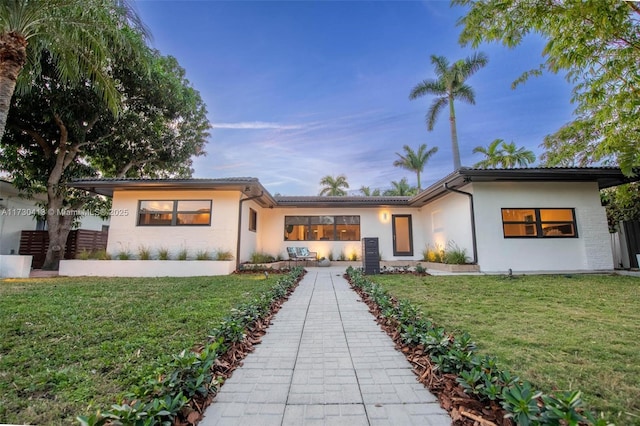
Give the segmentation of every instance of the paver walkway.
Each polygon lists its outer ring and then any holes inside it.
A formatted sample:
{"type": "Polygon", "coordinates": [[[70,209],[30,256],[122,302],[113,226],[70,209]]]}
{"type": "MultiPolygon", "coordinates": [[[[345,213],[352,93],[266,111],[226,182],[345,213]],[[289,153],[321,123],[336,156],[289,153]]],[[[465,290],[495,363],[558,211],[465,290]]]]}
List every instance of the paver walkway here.
{"type": "Polygon", "coordinates": [[[439,405],[435,397],[419,383],[404,355],[395,350],[392,340],[382,331],[372,315],[343,277],[344,269],[330,268],[307,268],[308,272],[299,286],[277,314],[262,341],[225,383],[213,402],[206,411],[200,426],[227,425],[305,425],[318,424],[339,425],[422,425],[443,426],[452,424],[449,415],[439,405]]]}

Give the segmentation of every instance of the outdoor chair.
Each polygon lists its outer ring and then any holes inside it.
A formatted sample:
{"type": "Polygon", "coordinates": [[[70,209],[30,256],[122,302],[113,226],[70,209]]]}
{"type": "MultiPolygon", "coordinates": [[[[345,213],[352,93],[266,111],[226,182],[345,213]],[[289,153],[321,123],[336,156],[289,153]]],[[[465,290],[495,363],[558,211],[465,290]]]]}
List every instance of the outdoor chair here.
{"type": "Polygon", "coordinates": [[[289,258],[289,262],[293,261],[297,262],[300,261],[304,261],[306,266],[309,261],[315,261],[317,258],[317,252],[311,252],[305,247],[287,247],[287,251],[289,258]]]}

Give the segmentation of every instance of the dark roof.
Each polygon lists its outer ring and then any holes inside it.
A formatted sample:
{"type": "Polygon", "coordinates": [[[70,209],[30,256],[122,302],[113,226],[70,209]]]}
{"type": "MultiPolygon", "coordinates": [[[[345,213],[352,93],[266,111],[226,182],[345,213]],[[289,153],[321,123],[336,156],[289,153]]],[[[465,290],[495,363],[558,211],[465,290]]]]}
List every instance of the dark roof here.
{"type": "Polygon", "coordinates": [[[600,190],[606,188],[640,180],[640,174],[636,173],[634,177],[625,176],[618,167],[588,167],[574,168],[564,167],[542,168],[490,169],[477,169],[463,167],[438,181],[411,199],[409,203],[413,206],[419,206],[440,197],[448,192],[448,188],[457,189],[471,182],[497,182],[501,181],[510,182],[596,182],[600,190]]]}
{"type": "Polygon", "coordinates": [[[236,190],[242,192],[248,197],[256,197],[256,202],[266,207],[275,206],[275,201],[271,195],[262,185],[257,178],[249,177],[235,177],[233,178],[201,179],[190,178],[186,179],[120,179],[116,178],[96,179],[80,179],[72,181],[69,186],[108,196],[112,196],[114,191],[119,190],[174,190],[178,189],[183,190],[236,190]]]}
{"type": "Polygon", "coordinates": [[[401,196],[276,196],[275,199],[279,207],[368,207],[391,206],[408,206],[408,201],[411,197],[401,196]]]}
{"type": "Polygon", "coordinates": [[[600,189],[606,188],[640,180],[640,172],[633,177],[625,176],[617,167],[552,168],[490,169],[476,169],[463,167],[441,179],[413,197],[379,196],[375,197],[357,196],[281,196],[273,197],[256,178],[247,177],[204,179],[81,179],[70,182],[70,186],[109,196],[116,190],[174,190],[178,189],[193,190],[236,190],[242,192],[248,197],[254,197],[258,203],[265,207],[370,207],[385,206],[412,207],[421,206],[448,193],[451,188],[458,189],[471,182],[497,182],[501,181],[518,182],[596,182],[600,189]]]}

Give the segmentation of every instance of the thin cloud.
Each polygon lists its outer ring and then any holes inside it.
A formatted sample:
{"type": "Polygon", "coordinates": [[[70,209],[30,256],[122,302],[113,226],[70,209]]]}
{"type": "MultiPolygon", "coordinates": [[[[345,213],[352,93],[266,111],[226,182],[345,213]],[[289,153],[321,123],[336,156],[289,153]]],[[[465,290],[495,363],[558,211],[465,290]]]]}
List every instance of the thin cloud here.
{"type": "Polygon", "coordinates": [[[224,129],[249,129],[253,130],[266,129],[272,129],[289,130],[300,129],[304,127],[303,125],[293,125],[283,124],[271,122],[266,122],[256,121],[254,122],[248,122],[226,123],[214,123],[210,126],[213,128],[224,129]]]}

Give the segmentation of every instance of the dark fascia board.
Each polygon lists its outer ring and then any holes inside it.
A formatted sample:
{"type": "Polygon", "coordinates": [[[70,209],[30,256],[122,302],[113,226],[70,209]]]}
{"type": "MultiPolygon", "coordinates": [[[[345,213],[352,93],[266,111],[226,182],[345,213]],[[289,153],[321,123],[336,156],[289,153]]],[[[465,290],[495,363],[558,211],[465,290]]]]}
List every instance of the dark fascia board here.
{"type": "Polygon", "coordinates": [[[443,178],[408,201],[411,206],[422,206],[448,193],[447,187],[457,189],[471,182],[597,182],[599,189],[611,187],[640,180],[640,173],[636,172],[635,176],[625,176],[619,168],[608,167],[562,168],[533,168],[511,169],[476,169],[463,167],[443,178]]]}
{"type": "Polygon", "coordinates": [[[111,197],[113,196],[114,191],[119,190],[125,191],[130,190],[235,190],[244,193],[246,197],[256,197],[254,200],[264,207],[272,207],[276,205],[276,202],[271,195],[260,183],[257,178],[227,178],[225,179],[87,179],[75,180],[69,183],[68,186],[111,197]]]}

